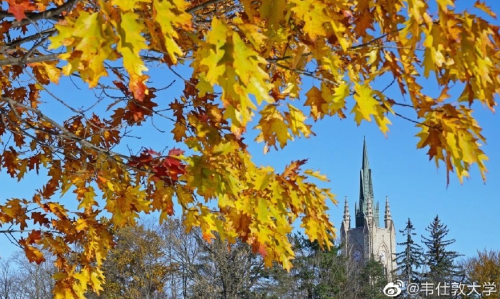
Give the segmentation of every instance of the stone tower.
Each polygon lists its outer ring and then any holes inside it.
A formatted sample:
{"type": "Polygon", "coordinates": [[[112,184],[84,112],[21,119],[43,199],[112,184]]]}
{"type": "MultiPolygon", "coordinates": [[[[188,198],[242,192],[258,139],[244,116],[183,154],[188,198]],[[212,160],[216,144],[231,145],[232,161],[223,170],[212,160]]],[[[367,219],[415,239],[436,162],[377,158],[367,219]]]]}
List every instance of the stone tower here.
{"type": "Polygon", "coordinates": [[[341,226],[341,241],[343,245],[343,251],[355,263],[362,264],[371,258],[381,262],[389,280],[393,278],[391,274],[397,265],[393,261],[396,251],[396,231],[391,216],[388,199],[386,196],[384,219],[384,227],[380,227],[379,218],[379,206],[378,201],[375,205],[371,170],[369,165],[366,142],[364,139],[363,148],[362,165],[360,175],[360,190],[359,201],[355,205],[355,227],[351,227],[351,222],[347,198],[345,200],[344,214],[341,226]]]}

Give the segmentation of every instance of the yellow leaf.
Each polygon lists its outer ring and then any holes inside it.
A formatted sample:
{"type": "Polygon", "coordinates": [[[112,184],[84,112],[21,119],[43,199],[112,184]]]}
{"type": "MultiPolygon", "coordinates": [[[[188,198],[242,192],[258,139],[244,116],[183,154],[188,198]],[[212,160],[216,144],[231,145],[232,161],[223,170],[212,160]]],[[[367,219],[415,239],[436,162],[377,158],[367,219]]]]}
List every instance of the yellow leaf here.
{"type": "Polygon", "coordinates": [[[289,112],[290,113],[285,113],[285,116],[289,126],[292,132],[295,136],[300,136],[301,133],[305,136],[303,137],[308,137],[313,133],[310,129],[311,125],[306,125],[304,121],[308,118],[298,109],[290,104],[288,104],[289,112]]]}
{"type": "Polygon", "coordinates": [[[310,113],[313,118],[316,122],[320,117],[322,119],[327,112],[327,106],[328,108],[327,102],[323,99],[321,91],[316,87],[314,85],[306,94],[307,98],[306,103],[305,101],[304,106],[309,106],[310,108],[310,113]]]}
{"type": "Polygon", "coordinates": [[[312,1],[308,1],[294,0],[289,2],[296,4],[297,5],[291,9],[295,14],[299,20],[303,20],[305,22],[304,31],[309,35],[312,40],[315,40],[319,36],[326,36],[326,32],[323,24],[332,20],[325,12],[326,6],[323,2],[314,0],[312,1]]]}
{"type": "Polygon", "coordinates": [[[49,48],[54,49],[62,46],[66,46],[69,52],[60,56],[63,59],[67,60],[69,64],[63,68],[63,74],[68,75],[78,70],[83,80],[89,83],[91,88],[96,86],[100,78],[108,74],[103,64],[106,59],[114,59],[112,48],[113,39],[110,35],[111,29],[103,22],[103,18],[101,14],[97,12],[92,14],[82,11],[74,23],[70,21],[65,24],[56,24],[59,34],[50,38],[52,43],[49,48]]]}
{"type": "Polygon", "coordinates": [[[355,119],[358,125],[360,124],[363,119],[366,120],[371,121],[371,115],[376,114],[377,112],[376,107],[379,103],[372,95],[372,91],[370,87],[365,85],[361,85],[356,82],[354,89],[356,93],[354,96],[356,103],[354,107],[351,112],[355,114],[355,119]]]}
{"type": "MultiPolygon", "coordinates": [[[[269,181],[272,176],[270,173],[258,173],[255,177],[255,186],[257,189],[258,190],[263,190],[268,187],[268,185],[269,181]]],[[[270,170],[272,170],[271,168],[270,170]]]]}
{"type": "Polygon", "coordinates": [[[269,219],[269,213],[266,200],[262,198],[261,197],[258,201],[258,204],[256,208],[257,219],[262,223],[268,223],[269,219]]]}
{"type": "MultiPolygon", "coordinates": [[[[491,10],[492,9],[485,4],[485,3],[479,0],[475,2],[474,7],[475,7],[481,10],[493,18],[495,18],[498,16],[491,10]]],[[[450,1],[452,0],[447,0],[450,1]]]]}
{"type": "Polygon", "coordinates": [[[343,81],[337,86],[333,90],[333,94],[331,91],[326,85],[327,84],[322,83],[321,88],[322,86],[322,94],[323,98],[327,101],[328,105],[328,110],[334,113],[341,113],[341,109],[345,108],[346,103],[346,99],[350,93],[350,85],[343,81]]]}
{"type": "MultiPolygon", "coordinates": [[[[227,42],[229,33],[229,29],[225,23],[216,18],[213,18],[211,29],[208,33],[206,39],[209,47],[205,48],[200,48],[198,57],[203,57],[200,61],[201,64],[206,66],[206,70],[205,79],[212,85],[216,84],[226,71],[226,67],[225,63],[220,63],[226,52],[226,48],[224,46],[227,42]]],[[[232,54],[228,52],[226,60],[230,58],[232,54]]]]}
{"type": "Polygon", "coordinates": [[[141,23],[137,22],[138,15],[131,11],[121,14],[121,22],[117,24],[119,40],[117,47],[118,52],[123,56],[123,64],[130,76],[130,80],[129,87],[130,89],[138,100],[142,100],[147,92],[146,87],[144,83],[147,77],[142,75],[144,71],[148,71],[139,55],[142,50],[147,49],[144,38],[141,33],[145,30],[145,26],[141,23]]]}
{"type": "Polygon", "coordinates": [[[454,7],[454,4],[452,0],[437,0],[437,2],[439,6],[443,11],[447,12],[448,10],[447,6],[454,7]]]}
{"type": "Polygon", "coordinates": [[[276,147],[276,140],[279,144],[282,149],[292,137],[288,131],[288,127],[284,120],[283,116],[281,114],[276,108],[275,106],[270,104],[260,112],[261,116],[259,123],[255,128],[260,129],[260,132],[255,141],[265,141],[267,145],[276,147]]]}
{"type": "Polygon", "coordinates": [[[128,11],[134,9],[136,3],[141,2],[147,2],[143,0],[138,1],[136,0],[113,0],[111,1],[112,5],[116,5],[125,12],[126,11],[128,11]]]}
{"type": "Polygon", "coordinates": [[[287,8],[287,4],[285,0],[266,0],[268,1],[263,1],[259,8],[259,11],[262,19],[266,20],[267,29],[268,28],[275,32],[282,28],[280,22],[285,19],[285,15],[287,8]]]}
{"type": "Polygon", "coordinates": [[[249,93],[254,94],[259,105],[261,104],[263,100],[269,102],[273,102],[268,92],[272,89],[272,84],[268,83],[269,75],[261,68],[260,64],[268,64],[261,56],[242,41],[238,34],[233,34],[234,52],[234,63],[233,65],[236,73],[243,84],[246,88],[246,92],[249,93]]]}
{"type": "Polygon", "coordinates": [[[237,148],[233,142],[224,142],[216,145],[213,150],[214,155],[225,155],[229,153],[234,151],[237,148]]]}
{"type": "Polygon", "coordinates": [[[57,61],[54,61],[50,62],[44,62],[32,64],[31,65],[34,69],[34,74],[40,82],[40,83],[45,84],[49,84],[49,82],[55,83],[58,84],[61,73],[60,69],[56,67],[57,63],[57,61]]]}
{"type": "Polygon", "coordinates": [[[96,202],[94,199],[96,195],[92,186],[89,186],[84,194],[83,198],[81,198],[80,205],[79,203],[78,209],[82,209],[82,208],[86,209],[90,209],[96,202]]]}
{"type": "Polygon", "coordinates": [[[372,65],[378,58],[379,50],[377,48],[373,48],[372,50],[368,52],[366,56],[368,57],[367,65],[372,65]]]}
{"type": "Polygon", "coordinates": [[[308,175],[316,178],[322,181],[329,182],[329,181],[326,175],[322,175],[319,171],[307,170],[303,172],[308,175]]]}
{"type": "Polygon", "coordinates": [[[170,58],[174,64],[177,63],[177,55],[182,56],[183,52],[182,50],[175,40],[179,38],[178,32],[178,28],[191,29],[191,14],[187,13],[186,10],[190,4],[183,0],[163,1],[153,0],[153,7],[156,14],[155,18],[161,27],[165,42],[165,48],[166,48],[170,58]]]}

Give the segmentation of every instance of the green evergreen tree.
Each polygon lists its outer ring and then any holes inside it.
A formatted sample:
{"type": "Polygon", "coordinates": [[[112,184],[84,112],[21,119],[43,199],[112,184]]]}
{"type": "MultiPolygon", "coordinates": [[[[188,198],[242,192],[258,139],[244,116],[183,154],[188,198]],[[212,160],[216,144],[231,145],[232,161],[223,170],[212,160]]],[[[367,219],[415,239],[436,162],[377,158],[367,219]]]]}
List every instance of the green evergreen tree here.
{"type": "Polygon", "coordinates": [[[456,259],[461,255],[454,251],[448,250],[449,245],[454,243],[455,239],[446,240],[449,231],[446,225],[442,224],[437,215],[431,224],[425,229],[430,233],[428,238],[422,236],[422,241],[425,245],[427,249],[425,253],[425,264],[427,267],[427,273],[424,274],[424,280],[435,283],[447,281],[458,281],[462,273],[461,268],[456,263],[456,259]]]}
{"type": "Polygon", "coordinates": [[[303,296],[308,299],[325,299],[340,298],[344,297],[343,293],[347,290],[345,286],[348,282],[346,271],[346,261],[345,257],[339,254],[340,247],[334,247],[330,250],[323,250],[317,242],[312,242],[307,238],[302,235],[294,235],[294,251],[299,253],[294,261],[294,267],[291,272],[291,275],[294,276],[298,284],[298,288],[303,292],[303,296]]]}
{"type": "Polygon", "coordinates": [[[399,245],[404,246],[404,250],[396,254],[396,259],[397,267],[394,272],[396,276],[407,284],[420,282],[421,278],[421,274],[419,270],[422,266],[423,262],[423,248],[412,239],[416,234],[414,231],[415,229],[409,217],[405,228],[399,232],[407,239],[401,243],[396,243],[399,245]]]}
{"type": "Polygon", "coordinates": [[[308,238],[299,234],[291,237],[296,257],[293,262],[294,266],[289,274],[279,266],[262,270],[271,285],[270,291],[264,296],[258,298],[273,299],[360,299],[384,299],[388,298],[383,293],[383,289],[387,284],[387,280],[383,265],[372,258],[364,263],[353,263],[340,253],[341,245],[334,247],[330,250],[321,249],[317,242],[310,242],[308,238]]]}
{"type": "Polygon", "coordinates": [[[374,259],[369,259],[361,270],[360,274],[358,278],[360,280],[362,288],[359,296],[354,297],[357,298],[384,299],[389,298],[383,293],[383,289],[388,283],[386,275],[384,272],[384,268],[382,264],[374,259]]]}

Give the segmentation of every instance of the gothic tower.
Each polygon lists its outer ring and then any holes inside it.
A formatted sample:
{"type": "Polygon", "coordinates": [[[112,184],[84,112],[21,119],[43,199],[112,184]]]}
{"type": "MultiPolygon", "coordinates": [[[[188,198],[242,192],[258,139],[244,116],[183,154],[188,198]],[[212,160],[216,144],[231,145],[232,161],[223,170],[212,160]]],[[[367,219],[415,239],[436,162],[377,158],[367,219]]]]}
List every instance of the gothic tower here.
{"type": "Polygon", "coordinates": [[[394,260],[396,251],[396,233],[390,212],[388,199],[386,196],[384,222],[384,227],[380,227],[379,218],[379,206],[378,201],[375,206],[372,177],[372,173],[369,165],[366,142],[364,139],[363,144],[362,164],[360,175],[360,193],[358,203],[355,203],[355,227],[351,227],[350,217],[347,196],[345,200],[344,214],[341,226],[341,241],[343,245],[343,251],[354,263],[361,264],[365,263],[368,259],[374,259],[382,263],[389,280],[393,278],[391,274],[396,267],[394,260]]]}

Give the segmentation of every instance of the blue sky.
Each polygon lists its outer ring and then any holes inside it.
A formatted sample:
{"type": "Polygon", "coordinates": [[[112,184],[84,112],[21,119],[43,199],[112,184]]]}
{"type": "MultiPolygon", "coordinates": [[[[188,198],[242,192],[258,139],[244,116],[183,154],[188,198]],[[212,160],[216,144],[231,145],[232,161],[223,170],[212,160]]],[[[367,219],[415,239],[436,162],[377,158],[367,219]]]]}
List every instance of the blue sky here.
{"type": "MultiPolygon", "coordinates": [[[[437,214],[450,231],[449,236],[457,241],[449,248],[470,257],[483,248],[500,250],[500,173],[500,140],[498,131],[500,118],[484,108],[474,106],[476,116],[488,142],[482,147],[490,159],[486,165],[488,169],[487,179],[484,183],[477,168],[473,167],[470,178],[461,185],[454,174],[450,174],[450,185],[446,184],[446,173],[444,168],[436,168],[434,162],[429,160],[425,150],[417,150],[417,130],[412,122],[390,115],[392,124],[386,138],[374,123],[363,122],[358,128],[351,114],[346,119],[328,118],[311,124],[316,136],[306,139],[297,139],[284,149],[263,154],[264,145],[250,142],[255,135],[251,133],[246,137],[257,164],[270,165],[280,172],[291,160],[308,159],[307,168],[318,170],[327,175],[331,181],[322,185],[332,188],[339,202],[338,206],[331,205],[331,220],[338,228],[342,219],[344,198],[347,196],[353,220],[354,203],[359,199],[359,173],[361,165],[363,137],[366,137],[374,186],[375,200],[380,202],[382,221],[385,199],[388,195],[393,219],[397,230],[403,229],[408,218],[415,224],[418,241],[421,234],[426,235],[425,228],[437,214]]],[[[0,170],[1,202],[10,197],[31,197],[35,188],[39,188],[43,181],[33,174],[27,175],[27,180],[17,183],[0,170]]],[[[142,139],[130,144],[136,149],[144,146],[159,150],[172,145],[170,136],[145,126],[135,132],[142,139]]],[[[171,100],[172,96],[180,96],[183,83],[165,68],[151,74],[154,80],[166,86],[174,79],[178,80],[173,87],[160,95],[159,99],[171,100]]],[[[51,89],[62,97],[86,104],[86,94],[82,91],[77,92],[68,80],[62,80],[61,88],[51,89]]],[[[8,255],[15,249],[4,236],[0,236],[0,256],[8,255]]],[[[70,113],[61,106],[54,106],[50,112],[56,119],[70,113]]],[[[319,86],[319,82],[307,77],[302,88],[306,91],[313,85],[319,86]]],[[[171,125],[157,118],[154,124],[168,131],[171,125]]],[[[493,7],[493,11],[500,12],[500,2],[489,0],[487,4],[493,7]]],[[[460,8],[473,6],[473,1],[457,1],[460,8]]],[[[73,201],[69,192],[63,200],[65,204],[73,201]]],[[[410,110],[405,115],[415,120],[415,114],[410,110]]],[[[401,242],[402,238],[398,231],[397,242],[401,242]]],[[[432,83],[425,87],[432,92],[432,83]]],[[[394,88],[386,92],[395,92],[394,88]]]]}

